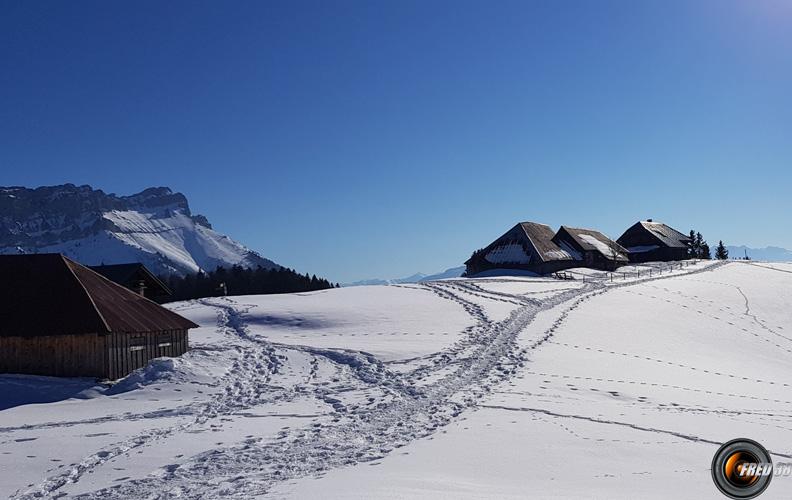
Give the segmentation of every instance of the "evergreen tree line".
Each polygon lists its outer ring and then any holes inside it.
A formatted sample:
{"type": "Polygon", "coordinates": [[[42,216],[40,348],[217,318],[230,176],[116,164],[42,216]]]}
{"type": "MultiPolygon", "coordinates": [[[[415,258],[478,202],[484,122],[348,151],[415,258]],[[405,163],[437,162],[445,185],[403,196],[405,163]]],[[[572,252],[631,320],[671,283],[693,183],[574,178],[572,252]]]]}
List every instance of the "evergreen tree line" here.
{"type": "MultiPolygon", "coordinates": [[[[689,258],[703,259],[707,260],[712,259],[712,256],[710,248],[708,244],[704,239],[701,233],[691,229],[689,235],[691,242],[688,252],[689,258]]],[[[728,251],[722,241],[721,239],[716,247],[715,258],[719,260],[725,260],[729,258],[728,251]]]]}
{"type": "Polygon", "coordinates": [[[690,232],[689,237],[691,241],[688,251],[688,257],[696,259],[703,259],[707,260],[712,259],[711,251],[707,242],[703,237],[701,233],[691,229],[690,232]]]}
{"type": "Polygon", "coordinates": [[[293,270],[284,267],[269,269],[259,266],[253,269],[235,265],[228,269],[221,267],[207,273],[200,272],[182,277],[173,275],[167,278],[160,278],[168,285],[172,292],[169,301],[176,301],[226,295],[242,295],[287,293],[313,291],[339,287],[340,285],[331,283],[326,279],[313,276],[299,274],[293,270]]]}

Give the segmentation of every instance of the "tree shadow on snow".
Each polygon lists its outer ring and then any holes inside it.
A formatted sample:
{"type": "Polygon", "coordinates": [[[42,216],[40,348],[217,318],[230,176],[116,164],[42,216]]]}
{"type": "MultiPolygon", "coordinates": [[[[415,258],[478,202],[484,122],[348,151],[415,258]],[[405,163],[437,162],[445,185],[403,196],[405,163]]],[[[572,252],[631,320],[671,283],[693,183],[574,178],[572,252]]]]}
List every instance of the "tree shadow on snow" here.
{"type": "Polygon", "coordinates": [[[0,375],[0,411],[23,405],[32,404],[49,403],[74,398],[84,399],[90,397],[93,392],[100,392],[102,388],[95,379],[85,378],[63,378],[27,375],[0,375]]]}
{"type": "Polygon", "coordinates": [[[303,329],[321,329],[336,326],[336,322],[325,319],[320,319],[283,315],[285,316],[271,315],[251,315],[245,317],[245,322],[249,325],[263,327],[281,327],[303,329]]]}

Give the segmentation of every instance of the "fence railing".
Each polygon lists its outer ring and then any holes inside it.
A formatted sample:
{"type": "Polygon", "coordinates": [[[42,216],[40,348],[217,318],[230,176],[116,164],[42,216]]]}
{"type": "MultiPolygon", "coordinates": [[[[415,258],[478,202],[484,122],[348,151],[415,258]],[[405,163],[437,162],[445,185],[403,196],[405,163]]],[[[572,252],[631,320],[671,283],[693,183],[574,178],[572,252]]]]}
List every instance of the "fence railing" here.
{"type": "Polygon", "coordinates": [[[635,278],[658,276],[667,273],[683,269],[688,266],[697,264],[697,259],[683,261],[665,262],[655,263],[644,270],[626,271],[606,271],[596,275],[589,275],[577,272],[569,271],[560,271],[552,274],[553,278],[561,280],[601,281],[607,281],[611,282],[619,280],[625,280],[635,278]]]}

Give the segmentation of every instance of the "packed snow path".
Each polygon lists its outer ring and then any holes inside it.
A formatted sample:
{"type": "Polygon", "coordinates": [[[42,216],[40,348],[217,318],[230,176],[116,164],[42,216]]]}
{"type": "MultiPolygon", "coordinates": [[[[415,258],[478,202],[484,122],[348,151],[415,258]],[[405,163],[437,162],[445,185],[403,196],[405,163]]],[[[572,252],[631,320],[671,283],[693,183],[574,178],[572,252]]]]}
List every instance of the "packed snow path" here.
{"type": "MultiPolygon", "coordinates": [[[[790,456],[779,437],[789,438],[792,373],[785,367],[792,347],[790,320],[773,305],[778,288],[792,284],[792,274],[740,264],[718,265],[706,263],[669,273],[621,280],[560,281],[520,278],[439,281],[426,284],[334,290],[312,294],[218,298],[178,304],[173,307],[205,326],[191,334],[194,351],[164,368],[158,362],[93,399],[11,408],[0,413],[0,434],[16,448],[37,449],[30,475],[7,473],[8,493],[17,498],[69,496],[86,498],[327,497],[350,498],[403,497],[493,497],[524,496],[526,488],[543,486],[547,495],[585,496],[598,486],[610,497],[631,497],[636,486],[602,479],[625,473],[617,467],[596,477],[576,470],[576,455],[593,445],[624,446],[634,457],[653,454],[646,447],[656,446],[666,458],[672,445],[699,446],[694,459],[711,454],[719,443],[758,428],[777,441],[764,443],[781,458],[790,456]],[[566,456],[572,466],[568,485],[561,476],[553,483],[525,474],[536,454],[529,447],[539,446],[552,462],[566,456]],[[52,453],[45,441],[64,431],[71,450],[49,466],[39,455],[52,453]],[[771,359],[767,369],[745,369],[739,365],[746,348],[771,359]],[[493,454],[477,472],[455,462],[467,449],[472,461],[493,454]],[[678,327],[674,319],[690,316],[707,332],[704,336],[678,327]],[[497,485],[488,470],[506,455],[513,458],[500,466],[497,485]],[[498,432],[483,448],[479,438],[494,429],[498,432]],[[727,330],[728,339],[708,331],[714,328],[727,330]],[[750,420],[751,429],[728,427],[750,420]],[[757,384],[757,389],[737,390],[744,383],[757,384]]],[[[708,469],[708,458],[693,468],[671,467],[676,475],[698,476],[708,469]]],[[[653,471],[629,472],[628,483],[638,476],[644,483],[653,471]]],[[[15,465],[12,451],[2,470],[13,471],[15,465]]],[[[715,492],[703,481],[702,495],[715,492]]]]}

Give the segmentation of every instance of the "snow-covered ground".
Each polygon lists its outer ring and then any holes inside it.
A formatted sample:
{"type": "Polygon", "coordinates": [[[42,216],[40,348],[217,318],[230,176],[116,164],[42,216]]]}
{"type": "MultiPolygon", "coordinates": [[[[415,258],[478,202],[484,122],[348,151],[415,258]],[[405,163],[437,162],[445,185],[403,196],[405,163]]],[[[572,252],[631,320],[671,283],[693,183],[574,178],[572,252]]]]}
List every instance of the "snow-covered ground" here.
{"type": "MultiPolygon", "coordinates": [[[[675,268],[648,265],[611,275],[573,270],[574,280],[502,276],[386,286],[353,287],[303,294],[218,298],[172,304],[172,308],[203,326],[191,332],[192,351],[179,359],[160,359],[109,388],[87,380],[59,380],[42,377],[0,376],[0,494],[17,498],[55,497],[114,498],[389,498],[720,498],[710,478],[709,465],[719,444],[736,437],[753,437],[771,450],[776,461],[792,462],[792,310],[789,306],[792,264],[698,263],[675,268]]],[[[762,498],[788,498],[792,492],[792,478],[776,477],[762,498]]]]}

